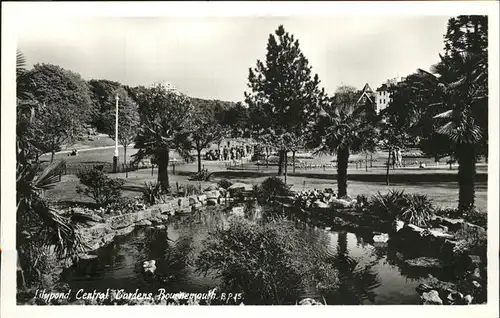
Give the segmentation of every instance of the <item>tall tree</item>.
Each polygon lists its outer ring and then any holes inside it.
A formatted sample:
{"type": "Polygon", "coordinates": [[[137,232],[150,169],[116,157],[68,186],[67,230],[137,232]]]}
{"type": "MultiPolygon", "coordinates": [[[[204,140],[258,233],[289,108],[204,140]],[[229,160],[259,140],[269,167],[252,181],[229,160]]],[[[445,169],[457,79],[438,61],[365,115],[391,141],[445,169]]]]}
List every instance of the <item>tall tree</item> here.
{"type": "Polygon", "coordinates": [[[488,85],[487,16],[460,16],[449,20],[448,30],[445,36],[445,55],[440,55],[440,62],[433,66],[430,73],[423,70],[418,70],[424,84],[433,89],[438,101],[429,105],[429,114],[433,115],[437,127],[436,132],[448,138],[451,142],[454,154],[459,164],[458,178],[459,186],[459,210],[463,212],[474,207],[476,163],[479,156],[486,154],[488,141],[488,85]]]}
{"type": "Polygon", "coordinates": [[[193,113],[191,128],[192,133],[193,147],[197,151],[198,167],[198,172],[201,172],[202,165],[201,164],[201,151],[205,149],[215,142],[219,142],[224,135],[224,130],[217,120],[217,114],[216,110],[201,106],[196,108],[193,113]]]}
{"type": "Polygon", "coordinates": [[[107,124],[108,119],[107,118],[108,112],[114,109],[114,104],[109,103],[110,99],[113,99],[115,95],[117,90],[122,87],[120,83],[114,81],[99,79],[101,80],[93,79],[88,82],[89,88],[91,93],[91,97],[95,111],[92,117],[92,125],[96,127],[99,132],[109,133],[107,130],[108,122],[107,124]]]}
{"type": "Polygon", "coordinates": [[[191,130],[191,115],[193,111],[193,106],[189,98],[184,94],[171,87],[161,83],[157,83],[144,91],[136,97],[139,102],[140,125],[136,142],[136,148],[140,148],[135,156],[135,160],[138,161],[147,156],[152,156],[158,167],[158,181],[163,191],[168,191],[169,187],[168,166],[170,158],[170,151],[175,150],[184,158],[188,160],[193,160],[190,151],[192,149],[191,130]]]}
{"type": "Polygon", "coordinates": [[[33,125],[44,134],[37,134],[38,142],[44,145],[45,149],[51,152],[53,158],[55,151],[59,150],[61,145],[71,143],[83,130],[84,124],[89,121],[95,110],[91,101],[89,88],[86,82],[78,74],[55,65],[47,64],[36,64],[32,69],[26,72],[26,88],[41,107],[37,111],[39,112],[33,125]]]}
{"type": "MultiPolygon", "coordinates": [[[[124,147],[124,159],[123,161],[126,166],[127,162],[127,148],[136,138],[139,125],[139,119],[138,106],[128,95],[127,91],[123,88],[119,88],[109,95],[105,103],[108,110],[103,117],[103,131],[108,134],[114,141],[116,137],[115,135],[116,103],[116,96],[119,96],[118,119],[118,143],[124,147]]],[[[126,177],[128,177],[128,170],[126,167],[126,177]]]]}
{"type": "Polygon", "coordinates": [[[244,106],[240,101],[234,105],[225,109],[222,114],[221,123],[228,131],[228,135],[234,138],[246,138],[250,136],[251,130],[250,113],[248,108],[244,106]]]}
{"type": "Polygon", "coordinates": [[[24,54],[18,51],[16,67],[18,103],[16,109],[17,118],[16,145],[17,158],[16,167],[16,197],[17,203],[16,246],[19,257],[18,265],[21,267],[22,279],[26,287],[39,285],[41,281],[41,269],[49,264],[44,263],[51,251],[55,251],[58,256],[75,256],[86,249],[76,229],[76,220],[60,215],[43,196],[43,190],[51,187],[58,181],[63,161],[53,164],[42,170],[37,163],[33,164],[27,152],[31,151],[38,152],[40,146],[34,138],[38,132],[33,130],[33,122],[37,116],[44,114],[44,111],[39,111],[39,103],[33,100],[29,88],[32,83],[30,78],[26,75],[24,54]]]}
{"type": "Polygon", "coordinates": [[[285,31],[284,26],[279,26],[275,33],[269,35],[265,64],[258,59],[256,69],[249,69],[248,86],[251,90],[245,93],[245,101],[249,106],[254,128],[256,140],[266,135],[266,139],[271,139],[279,151],[279,167],[278,174],[282,175],[284,171],[283,163],[289,146],[284,139],[285,134],[297,135],[302,134],[309,120],[320,111],[317,106],[324,101],[324,91],[319,89],[319,79],[317,75],[312,76],[308,61],[300,49],[299,42],[294,36],[285,31]]]}
{"type": "Polygon", "coordinates": [[[323,108],[319,115],[319,119],[311,133],[310,145],[316,147],[316,152],[331,153],[336,154],[337,160],[337,178],[338,196],[342,197],[347,195],[347,171],[350,154],[365,151],[373,151],[377,143],[378,133],[371,121],[370,113],[364,105],[356,104],[358,96],[356,90],[350,87],[340,87],[334,96],[330,99],[330,103],[323,108]]]}

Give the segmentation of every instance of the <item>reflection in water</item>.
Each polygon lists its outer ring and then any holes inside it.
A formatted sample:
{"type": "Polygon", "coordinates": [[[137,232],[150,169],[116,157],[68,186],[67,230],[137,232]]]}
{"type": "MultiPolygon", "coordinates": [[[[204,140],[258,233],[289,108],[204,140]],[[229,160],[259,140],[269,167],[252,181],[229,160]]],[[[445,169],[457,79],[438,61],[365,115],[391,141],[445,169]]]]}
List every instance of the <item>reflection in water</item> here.
{"type": "MultiPolygon", "coordinates": [[[[209,233],[220,227],[226,227],[231,216],[230,208],[222,209],[220,207],[207,209],[177,218],[164,230],[145,228],[139,229],[126,236],[118,238],[112,244],[97,251],[97,259],[82,260],[72,269],[65,271],[64,280],[70,284],[71,288],[89,291],[111,288],[122,289],[132,292],[138,289],[142,292],[156,292],[158,288],[164,288],[170,292],[206,292],[220,283],[215,276],[204,276],[195,272],[194,262],[202,247],[202,243],[209,233]],[[142,265],[145,260],[155,260],[157,268],[153,275],[144,273],[142,265]]],[[[340,282],[340,290],[330,295],[323,295],[328,304],[419,304],[419,297],[415,290],[420,280],[408,280],[400,271],[401,256],[386,245],[374,246],[366,242],[363,237],[343,231],[325,231],[323,225],[295,217],[280,209],[265,207],[260,208],[250,204],[244,207],[245,217],[256,222],[264,222],[277,216],[292,218],[297,226],[303,229],[303,238],[308,246],[315,245],[320,246],[328,259],[339,270],[340,282]]],[[[304,296],[311,297],[319,296],[312,287],[304,292],[304,296]]]]}

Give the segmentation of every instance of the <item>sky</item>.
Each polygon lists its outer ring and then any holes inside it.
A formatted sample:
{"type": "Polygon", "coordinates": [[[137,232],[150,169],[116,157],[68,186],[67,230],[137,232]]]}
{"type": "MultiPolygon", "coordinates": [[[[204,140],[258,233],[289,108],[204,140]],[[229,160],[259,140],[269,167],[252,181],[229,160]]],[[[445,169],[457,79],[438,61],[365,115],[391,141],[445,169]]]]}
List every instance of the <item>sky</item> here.
{"type": "Polygon", "coordinates": [[[333,93],[339,85],[351,85],[361,90],[366,82],[375,89],[388,79],[413,73],[418,68],[427,69],[439,59],[438,55],[444,48],[443,38],[449,16],[365,16],[301,17],[146,17],[142,18],[126,17],[53,17],[21,24],[18,31],[18,48],[24,52],[29,67],[37,63],[52,63],[79,73],[86,79],[105,79],[117,81],[127,85],[150,85],[156,82],[165,81],[194,97],[235,101],[244,100],[249,68],[255,66],[258,59],[265,60],[266,46],[269,35],[282,25],[299,40],[300,46],[311,66],[313,72],[318,74],[322,85],[329,94],[333,93]]]}

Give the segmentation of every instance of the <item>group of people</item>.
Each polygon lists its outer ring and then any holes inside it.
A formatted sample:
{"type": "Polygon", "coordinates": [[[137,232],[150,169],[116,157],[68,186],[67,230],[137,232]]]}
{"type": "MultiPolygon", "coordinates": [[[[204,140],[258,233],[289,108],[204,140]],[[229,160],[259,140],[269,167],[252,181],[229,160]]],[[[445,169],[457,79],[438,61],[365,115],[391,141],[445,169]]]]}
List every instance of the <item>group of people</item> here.
{"type": "Polygon", "coordinates": [[[400,148],[398,147],[399,148],[392,149],[391,152],[392,164],[393,168],[395,167],[399,167],[399,168],[403,167],[402,160],[402,152],[400,148]]]}
{"type": "Polygon", "coordinates": [[[228,147],[221,146],[220,149],[215,150],[211,149],[205,154],[205,160],[211,160],[215,161],[216,160],[223,161],[234,160],[238,160],[247,157],[252,151],[252,147],[248,145],[242,145],[238,146],[228,147]]]}

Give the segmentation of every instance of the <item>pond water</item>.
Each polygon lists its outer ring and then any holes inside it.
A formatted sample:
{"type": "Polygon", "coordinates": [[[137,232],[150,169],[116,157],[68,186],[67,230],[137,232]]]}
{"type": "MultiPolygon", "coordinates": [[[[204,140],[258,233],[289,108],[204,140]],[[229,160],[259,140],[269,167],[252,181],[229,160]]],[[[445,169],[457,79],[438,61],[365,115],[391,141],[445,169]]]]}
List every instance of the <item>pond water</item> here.
{"type": "MultiPolygon", "coordinates": [[[[211,208],[186,216],[178,217],[164,229],[140,228],[128,235],[119,237],[110,245],[96,251],[97,259],[82,260],[73,267],[63,272],[63,279],[73,290],[84,289],[86,293],[95,290],[104,291],[108,288],[115,289],[124,289],[129,292],[134,292],[137,288],[141,292],[156,292],[158,288],[163,288],[168,292],[191,292],[196,293],[207,292],[220,282],[213,276],[205,276],[195,271],[194,262],[208,233],[228,221],[229,210],[221,211],[221,208],[211,208]],[[144,273],[143,264],[145,260],[156,260],[156,269],[154,277],[144,273]]],[[[419,296],[415,289],[420,282],[419,276],[405,274],[398,264],[399,253],[391,249],[387,244],[367,243],[370,239],[361,235],[342,231],[334,231],[311,225],[300,225],[307,240],[321,240],[321,244],[330,255],[342,254],[356,266],[343,276],[341,288],[336,298],[327,300],[327,304],[419,304],[419,296]]]]}

